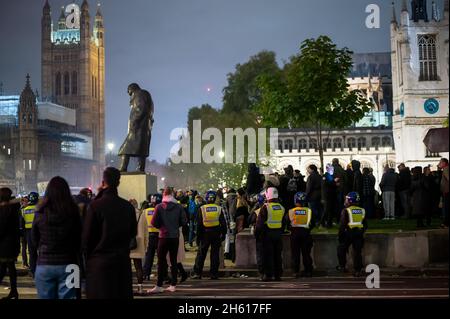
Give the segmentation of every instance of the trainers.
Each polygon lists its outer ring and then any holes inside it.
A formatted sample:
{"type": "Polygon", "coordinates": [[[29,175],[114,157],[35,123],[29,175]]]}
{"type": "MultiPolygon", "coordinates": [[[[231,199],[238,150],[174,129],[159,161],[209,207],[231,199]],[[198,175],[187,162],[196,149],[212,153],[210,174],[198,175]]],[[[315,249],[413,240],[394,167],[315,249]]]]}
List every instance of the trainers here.
{"type": "Polygon", "coordinates": [[[173,292],[172,293],[176,291],[176,286],[170,285],[169,287],[165,289],[165,291],[169,292],[173,292]]]}
{"type": "Polygon", "coordinates": [[[194,274],[189,278],[194,279],[201,279],[202,277],[201,276],[197,274],[194,274]]]}
{"type": "Polygon", "coordinates": [[[153,289],[146,291],[151,294],[163,293],[164,291],[165,290],[161,287],[157,286],[156,285],[153,289]]]}

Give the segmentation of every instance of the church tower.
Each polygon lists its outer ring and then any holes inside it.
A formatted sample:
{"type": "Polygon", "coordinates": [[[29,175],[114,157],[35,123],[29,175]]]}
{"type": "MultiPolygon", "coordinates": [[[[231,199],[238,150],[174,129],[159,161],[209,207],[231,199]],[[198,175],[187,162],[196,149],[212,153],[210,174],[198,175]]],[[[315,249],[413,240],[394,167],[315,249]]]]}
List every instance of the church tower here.
{"type": "Polygon", "coordinates": [[[426,149],[423,140],[429,129],[441,127],[449,112],[449,19],[448,0],[444,0],[444,14],[442,20],[436,5],[433,0],[431,19],[427,14],[427,0],[413,0],[409,11],[406,0],[403,0],[400,18],[398,23],[394,6],[391,22],[391,52],[394,114],[393,121],[394,136],[397,162],[402,162],[411,167],[416,166],[424,166],[437,163],[443,154],[433,154],[426,149]]]}
{"type": "Polygon", "coordinates": [[[89,138],[88,144],[92,139],[92,152],[93,156],[87,169],[92,178],[91,185],[96,185],[99,181],[101,171],[104,165],[105,115],[105,58],[103,17],[99,6],[92,29],[91,17],[87,0],[83,1],[80,9],[75,3],[62,8],[56,26],[53,25],[48,0],[46,0],[43,10],[42,23],[42,99],[56,103],[76,110],[76,133],[89,138]]]}
{"type": "Polygon", "coordinates": [[[22,184],[19,191],[30,189],[35,189],[36,185],[37,172],[38,142],[37,126],[38,112],[36,104],[36,97],[30,85],[30,76],[27,75],[26,85],[20,96],[18,112],[18,150],[21,155],[21,160],[16,162],[16,175],[22,184]]]}

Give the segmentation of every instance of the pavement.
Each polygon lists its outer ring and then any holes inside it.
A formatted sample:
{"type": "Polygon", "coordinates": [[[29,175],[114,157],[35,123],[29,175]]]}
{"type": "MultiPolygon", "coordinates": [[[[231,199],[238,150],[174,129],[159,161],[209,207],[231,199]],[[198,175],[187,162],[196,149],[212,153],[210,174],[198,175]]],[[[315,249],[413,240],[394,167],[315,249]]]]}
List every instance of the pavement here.
{"type": "MultiPolygon", "coordinates": [[[[380,288],[367,289],[365,282],[366,276],[355,278],[350,274],[342,274],[332,270],[316,270],[313,278],[305,278],[295,279],[287,272],[280,282],[260,282],[256,269],[236,269],[229,260],[225,260],[220,272],[220,280],[210,280],[208,276],[209,258],[205,262],[205,270],[203,279],[199,280],[189,279],[185,282],[178,285],[175,293],[166,292],[156,295],[135,296],[138,300],[147,298],[156,299],[160,298],[187,299],[206,298],[210,299],[223,298],[243,299],[250,298],[291,299],[306,298],[334,298],[338,299],[353,298],[363,299],[386,298],[394,299],[425,298],[449,298],[448,273],[449,263],[435,264],[425,268],[384,268],[380,270],[380,288]]],[[[22,268],[19,260],[18,267],[18,282],[20,299],[37,299],[37,294],[33,280],[28,274],[27,270],[22,268]]],[[[189,248],[184,264],[187,271],[192,269],[195,257],[195,248],[189,248]]],[[[0,298],[5,297],[8,293],[9,278],[7,276],[0,286],[0,298]]],[[[155,284],[156,278],[154,275],[150,280],[144,282],[144,290],[151,289],[155,284]]],[[[137,290],[137,283],[134,275],[134,289],[137,290]]]]}

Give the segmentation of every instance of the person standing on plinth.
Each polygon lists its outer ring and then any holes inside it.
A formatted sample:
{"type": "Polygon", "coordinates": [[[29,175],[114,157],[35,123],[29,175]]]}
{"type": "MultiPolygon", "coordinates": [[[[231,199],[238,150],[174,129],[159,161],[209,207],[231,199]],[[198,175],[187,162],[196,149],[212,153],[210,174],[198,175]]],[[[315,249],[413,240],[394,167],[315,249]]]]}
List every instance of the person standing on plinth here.
{"type": "Polygon", "coordinates": [[[130,105],[131,109],[128,126],[128,134],[118,153],[122,158],[120,169],[121,172],[127,172],[130,157],[138,157],[138,166],[137,171],[141,172],[145,172],[146,159],[149,155],[149,150],[151,138],[151,132],[154,120],[153,121],[154,105],[151,96],[149,92],[140,88],[138,84],[133,83],[128,86],[128,93],[130,96],[130,105]]]}

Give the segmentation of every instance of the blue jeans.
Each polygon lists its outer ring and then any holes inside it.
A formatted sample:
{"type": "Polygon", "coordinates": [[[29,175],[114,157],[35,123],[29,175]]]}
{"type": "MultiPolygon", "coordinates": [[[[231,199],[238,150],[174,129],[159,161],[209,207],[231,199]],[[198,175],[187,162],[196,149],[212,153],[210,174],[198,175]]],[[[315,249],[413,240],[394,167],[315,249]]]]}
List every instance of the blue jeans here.
{"type": "Polygon", "coordinates": [[[67,273],[66,270],[67,265],[37,265],[36,269],[35,278],[35,282],[38,294],[39,299],[76,299],[76,288],[68,288],[66,284],[66,279],[70,273],[67,273]]]}

